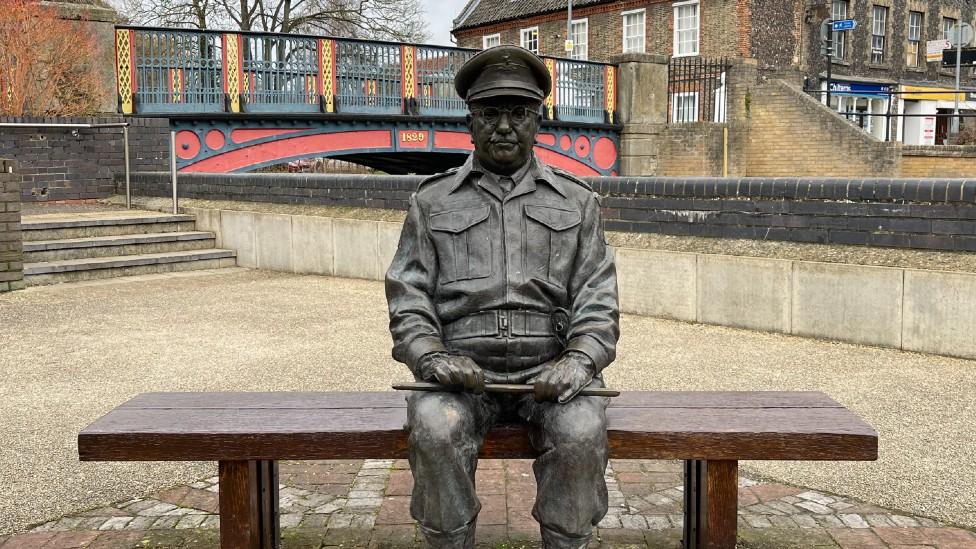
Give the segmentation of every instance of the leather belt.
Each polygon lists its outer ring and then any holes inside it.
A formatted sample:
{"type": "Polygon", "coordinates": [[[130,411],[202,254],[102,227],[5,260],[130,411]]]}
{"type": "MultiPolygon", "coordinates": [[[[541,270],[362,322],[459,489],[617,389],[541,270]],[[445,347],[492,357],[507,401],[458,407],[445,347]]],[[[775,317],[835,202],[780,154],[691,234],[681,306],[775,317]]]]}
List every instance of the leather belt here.
{"type": "Polygon", "coordinates": [[[454,340],[481,337],[494,337],[505,338],[517,336],[542,337],[553,337],[559,335],[553,326],[553,321],[550,314],[535,311],[519,310],[490,310],[469,315],[449,324],[443,326],[443,335],[445,340],[454,340]]]}

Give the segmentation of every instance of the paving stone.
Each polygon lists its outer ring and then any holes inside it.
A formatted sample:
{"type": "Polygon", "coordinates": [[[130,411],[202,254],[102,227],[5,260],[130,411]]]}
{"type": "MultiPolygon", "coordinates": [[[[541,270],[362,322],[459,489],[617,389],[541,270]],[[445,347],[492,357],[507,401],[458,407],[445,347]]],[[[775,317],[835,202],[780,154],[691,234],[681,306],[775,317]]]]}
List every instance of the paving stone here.
{"type": "Polygon", "coordinates": [[[747,524],[755,528],[771,528],[772,524],[769,519],[764,516],[760,515],[742,515],[747,524]]]}
{"type": "Polygon", "coordinates": [[[174,504],[160,502],[150,507],[136,513],[137,515],[144,516],[160,516],[164,515],[178,508],[174,504]]]}
{"type": "Polygon", "coordinates": [[[964,547],[968,549],[976,547],[976,535],[970,532],[955,528],[874,528],[875,533],[886,543],[907,545],[916,544],[926,544],[935,545],[941,548],[950,546],[960,548],[964,547]]]}
{"type": "Polygon", "coordinates": [[[665,530],[672,527],[671,521],[666,516],[660,515],[652,515],[646,517],[647,527],[650,530],[665,530]]]}
{"type": "Polygon", "coordinates": [[[883,548],[887,546],[882,541],[873,531],[858,529],[832,529],[827,530],[833,539],[844,549],[850,549],[863,547],[864,549],[883,548]]]}
{"type": "Polygon", "coordinates": [[[101,530],[120,530],[124,529],[127,524],[133,520],[133,517],[111,517],[102,524],[98,529],[101,530]]]}
{"type": "Polygon", "coordinates": [[[829,514],[833,513],[833,510],[823,504],[817,502],[811,501],[803,501],[796,504],[796,506],[804,509],[813,513],[820,514],[829,514]]]}
{"type": "MultiPolygon", "coordinates": [[[[372,533],[369,545],[369,549],[390,549],[411,548],[417,546],[416,531],[414,525],[384,525],[382,526],[377,526],[372,533]]],[[[478,528],[480,534],[482,529],[478,528]]]]}
{"type": "Polygon", "coordinates": [[[325,514],[330,514],[345,508],[347,501],[343,498],[338,498],[311,510],[312,513],[325,514]]]}
{"type": "Polygon", "coordinates": [[[125,526],[125,529],[130,530],[148,530],[157,520],[155,517],[137,516],[125,526]]]}
{"type": "Polygon", "coordinates": [[[46,549],[72,549],[89,547],[101,533],[99,532],[85,531],[83,532],[60,532],[55,534],[43,547],[46,549]]]}
{"type": "Polygon", "coordinates": [[[905,528],[909,528],[918,527],[921,525],[915,519],[910,517],[899,515],[893,515],[889,517],[893,523],[898,527],[905,528]]]}
{"type": "Polygon", "coordinates": [[[836,502],[836,499],[821,493],[813,491],[807,491],[795,495],[800,498],[818,503],[825,506],[836,502]]]}
{"type": "Polygon", "coordinates": [[[330,530],[334,528],[343,529],[369,529],[373,527],[375,523],[375,516],[371,514],[334,513],[331,517],[327,525],[330,530]]]}
{"type": "Polygon", "coordinates": [[[327,532],[325,537],[321,541],[324,546],[367,547],[372,533],[370,528],[330,527],[327,532]]]}
{"type": "Polygon", "coordinates": [[[819,529],[800,530],[792,529],[763,529],[745,528],[739,530],[739,546],[750,549],[808,549],[815,548],[819,549],[838,548],[837,544],[826,531],[819,529]]]}
{"type": "Polygon", "coordinates": [[[181,517],[175,526],[175,529],[187,529],[196,528],[200,526],[206,518],[206,515],[186,515],[181,517]]]}
{"type": "Polygon", "coordinates": [[[181,517],[175,516],[165,516],[163,517],[157,518],[150,528],[154,530],[163,529],[173,529],[179,521],[181,517]]]}
{"type": "Polygon", "coordinates": [[[616,544],[639,544],[644,543],[644,535],[642,530],[624,529],[598,529],[597,536],[602,544],[609,542],[616,544]]]}
{"type": "Polygon", "coordinates": [[[646,519],[640,515],[625,515],[620,515],[620,521],[624,529],[647,529],[648,527],[646,519]]]}
{"type": "Polygon", "coordinates": [[[837,516],[839,517],[844,524],[851,528],[860,529],[865,529],[871,527],[864,518],[859,515],[855,514],[841,514],[837,516]]]}
{"type": "Polygon", "coordinates": [[[3,545],[3,549],[36,549],[41,546],[54,537],[57,534],[53,532],[40,532],[34,533],[19,534],[9,537],[3,545]]]}
{"type": "Polygon", "coordinates": [[[410,496],[392,496],[384,498],[382,504],[376,517],[376,524],[383,525],[412,524],[413,520],[409,513],[410,503],[410,496]]]}

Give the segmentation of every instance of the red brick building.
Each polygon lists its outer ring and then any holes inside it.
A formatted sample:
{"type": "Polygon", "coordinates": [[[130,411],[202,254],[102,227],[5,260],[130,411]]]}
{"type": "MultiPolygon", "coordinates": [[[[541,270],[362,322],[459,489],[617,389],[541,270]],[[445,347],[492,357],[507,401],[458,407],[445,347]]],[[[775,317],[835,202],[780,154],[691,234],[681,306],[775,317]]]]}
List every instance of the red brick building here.
{"type": "MultiPolygon", "coordinates": [[[[573,21],[574,52],[570,56],[565,52],[567,5],[566,0],[471,0],[455,21],[453,33],[460,46],[478,48],[498,43],[523,45],[543,55],[579,58],[601,62],[621,53],[650,53],[678,57],[688,56],[717,57],[759,57],[763,52],[754,46],[752,11],[760,4],[766,15],[786,24],[764,25],[767,30],[762,42],[797,43],[792,37],[796,30],[792,22],[793,7],[803,3],[797,0],[634,0],[627,1],[574,0],[573,21]]],[[[798,52],[788,51],[789,62],[798,52]]]]}

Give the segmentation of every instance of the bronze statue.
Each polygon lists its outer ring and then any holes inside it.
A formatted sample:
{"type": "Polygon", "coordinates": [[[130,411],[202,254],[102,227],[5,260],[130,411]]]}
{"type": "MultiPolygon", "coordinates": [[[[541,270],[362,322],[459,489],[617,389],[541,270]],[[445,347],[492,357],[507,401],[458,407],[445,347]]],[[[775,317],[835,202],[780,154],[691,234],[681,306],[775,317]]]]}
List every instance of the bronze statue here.
{"type": "Polygon", "coordinates": [[[478,452],[488,428],[496,422],[528,421],[531,441],[540,454],[533,465],[539,493],[532,514],[540,524],[545,548],[585,548],[608,507],[604,475],[608,459],[605,397],[576,395],[584,388],[604,387],[600,372],[614,360],[619,328],[617,285],[612,252],[603,236],[598,199],[584,181],[542,163],[531,150],[541,121],[541,105],[553,85],[544,63],[529,51],[513,46],[500,46],[478,53],[458,71],[454,86],[470,107],[467,122],[476,149],[462,167],[426,179],[412,198],[397,252],[385,278],[395,359],[409,366],[418,381],[439,382],[453,391],[412,393],[408,398],[409,460],[415,481],[410,510],[432,548],[471,548],[480,505],[474,483],[478,452]],[[534,395],[485,393],[485,383],[533,383],[534,395]]]}

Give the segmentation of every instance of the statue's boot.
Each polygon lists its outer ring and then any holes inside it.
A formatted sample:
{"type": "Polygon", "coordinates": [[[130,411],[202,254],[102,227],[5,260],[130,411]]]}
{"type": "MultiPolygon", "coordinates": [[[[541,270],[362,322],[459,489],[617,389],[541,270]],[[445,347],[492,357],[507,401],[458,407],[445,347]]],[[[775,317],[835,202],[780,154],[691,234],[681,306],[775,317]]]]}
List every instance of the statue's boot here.
{"type": "Polygon", "coordinates": [[[475,535],[477,518],[476,518],[468,524],[454,531],[445,533],[430,529],[422,525],[418,525],[426,540],[428,547],[432,549],[473,549],[475,541],[475,535]]]}
{"type": "Polygon", "coordinates": [[[542,544],[544,549],[585,549],[591,541],[592,533],[579,537],[568,536],[546,527],[542,525],[541,530],[542,544]]]}

